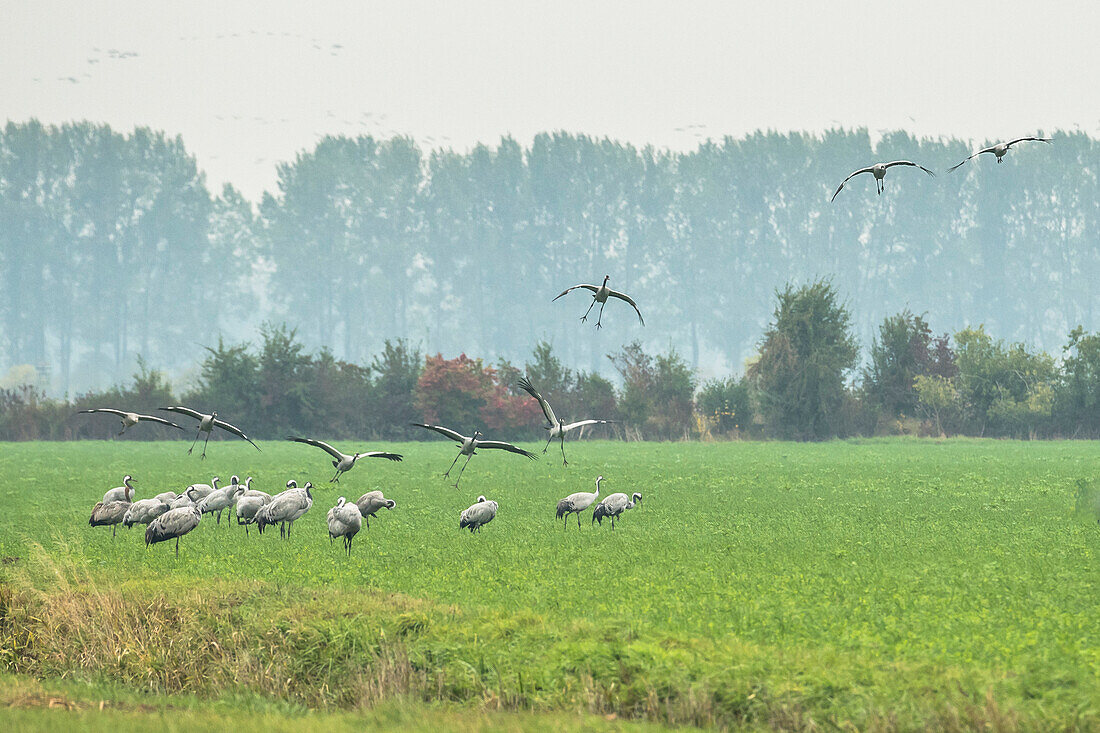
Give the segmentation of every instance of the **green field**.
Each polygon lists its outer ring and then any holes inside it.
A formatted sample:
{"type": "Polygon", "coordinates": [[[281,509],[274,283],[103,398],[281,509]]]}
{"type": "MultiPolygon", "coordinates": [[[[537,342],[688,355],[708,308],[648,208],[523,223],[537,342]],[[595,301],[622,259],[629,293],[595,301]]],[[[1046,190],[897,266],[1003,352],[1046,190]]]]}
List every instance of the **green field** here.
{"type": "Polygon", "coordinates": [[[442,441],[384,446],[406,455],[405,462],[367,461],[330,487],[331,468],[319,450],[286,443],[262,443],[262,454],[242,442],[212,442],[206,462],[185,455],[186,443],[46,443],[0,445],[0,559],[0,686],[27,691],[0,701],[16,726],[120,725],[208,719],[252,727],[362,727],[363,722],[396,727],[602,729],[632,720],[659,724],[794,729],[1100,729],[1100,532],[1091,498],[1100,485],[1100,444],[1093,442],[918,441],[880,440],[820,444],[572,443],[568,469],[552,453],[538,462],[488,451],[473,458],[457,491],[440,477],[458,450],[442,441]],[[135,476],[139,498],[236,473],[273,493],[290,478],[315,481],[315,505],[284,543],[275,532],[259,537],[208,519],[181,542],[178,562],[169,543],[145,549],[142,530],[89,528],[90,507],[127,472],[135,476]],[[596,474],[605,475],[604,493],[642,491],[643,505],[625,514],[617,529],[555,522],[557,499],[592,486],[596,474]],[[399,503],[358,535],[351,559],[326,537],[325,513],[341,494],[353,499],[376,487],[399,503]],[[478,535],[458,531],[458,514],[480,493],[500,502],[499,516],[478,535]]]}

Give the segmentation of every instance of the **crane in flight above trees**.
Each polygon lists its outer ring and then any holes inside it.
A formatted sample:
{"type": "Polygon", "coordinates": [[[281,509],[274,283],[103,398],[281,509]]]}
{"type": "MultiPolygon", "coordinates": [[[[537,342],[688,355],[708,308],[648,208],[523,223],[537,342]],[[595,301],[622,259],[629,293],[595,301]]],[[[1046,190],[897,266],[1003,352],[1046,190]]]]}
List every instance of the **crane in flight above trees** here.
{"type": "Polygon", "coordinates": [[[552,302],[560,298],[571,291],[580,288],[587,289],[594,294],[592,302],[586,312],[581,318],[581,322],[585,322],[592,308],[597,302],[601,304],[601,309],[598,315],[596,329],[602,328],[602,312],[609,297],[621,299],[631,305],[638,315],[643,326],[645,325],[643,317],[634,300],[624,293],[610,289],[607,284],[610,276],[606,274],[603,283],[599,286],[588,284],[579,284],[568,288],[554,298],[552,302]]]}
{"type": "Polygon", "coordinates": [[[206,459],[206,448],[211,434],[216,427],[244,439],[260,451],[259,447],[238,428],[217,418],[218,413],[204,414],[186,407],[178,406],[170,406],[158,409],[186,415],[199,420],[198,431],[192,445],[187,452],[189,456],[192,452],[195,444],[200,434],[206,432],[206,437],[201,458],[206,459]]]}
{"type": "Polygon", "coordinates": [[[841,182],[829,201],[833,201],[849,180],[858,175],[865,173],[872,173],[876,181],[876,190],[879,195],[884,191],[884,178],[888,169],[895,166],[906,166],[917,167],[933,178],[936,174],[932,171],[911,161],[905,160],[899,160],[886,163],[879,163],[854,171],[841,182]]]}
{"type": "Polygon", "coordinates": [[[444,476],[447,477],[461,455],[468,456],[453,486],[457,488],[463,472],[477,449],[499,449],[525,456],[533,460],[538,460],[536,455],[509,443],[498,441],[483,441],[479,439],[483,433],[475,431],[472,437],[464,436],[453,430],[442,426],[418,423],[413,423],[413,425],[437,432],[458,442],[461,450],[444,476]]]}
{"type": "Polygon", "coordinates": [[[568,465],[564,450],[564,444],[565,434],[572,430],[588,425],[608,424],[614,422],[609,420],[589,419],[566,424],[563,419],[557,417],[547,400],[534,388],[526,377],[521,377],[518,383],[520,387],[537,400],[549,424],[543,428],[549,431],[549,437],[543,453],[546,453],[549,445],[555,438],[559,439],[563,460],[563,465],[568,465]]]}
{"type": "Polygon", "coordinates": [[[1051,143],[1051,139],[1047,138],[1033,137],[1025,137],[1006,142],[1002,142],[984,149],[977,151],[959,163],[948,169],[948,173],[954,171],[972,159],[984,153],[993,153],[996,157],[996,161],[999,165],[1003,158],[1012,147],[1018,143],[1028,141],[1035,141],[1047,143],[1051,143]]]}

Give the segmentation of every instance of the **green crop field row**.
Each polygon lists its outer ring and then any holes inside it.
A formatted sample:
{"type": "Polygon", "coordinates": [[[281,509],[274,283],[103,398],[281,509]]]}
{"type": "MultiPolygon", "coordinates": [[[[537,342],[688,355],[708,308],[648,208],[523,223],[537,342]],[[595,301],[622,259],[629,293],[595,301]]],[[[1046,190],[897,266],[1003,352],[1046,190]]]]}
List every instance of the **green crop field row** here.
{"type": "Polygon", "coordinates": [[[8,509],[0,536],[3,580],[0,664],[19,679],[120,686],[137,694],[217,700],[246,693],[311,709],[362,710],[397,699],[470,710],[588,713],[683,724],[807,728],[830,724],[882,729],[1100,727],[1100,535],[1091,498],[1100,484],[1100,444],[1087,442],[920,441],[874,440],[807,445],[778,443],[684,444],[573,443],[567,469],[551,454],[539,463],[488,451],[473,458],[457,491],[441,475],[457,451],[447,441],[378,446],[406,454],[404,463],[363,462],[333,487],[327,457],[313,448],[285,443],[212,443],[207,461],[185,455],[186,443],[7,444],[0,448],[0,496],[8,509]],[[232,474],[255,476],[257,488],[275,492],[290,478],[317,483],[313,507],[284,542],[276,532],[259,537],[208,518],[181,542],[178,562],[169,543],[145,549],[141,528],[112,532],[86,524],[92,505],[127,472],[135,477],[139,498],[232,474]],[[625,514],[617,528],[554,521],[555,502],[571,492],[591,490],[596,474],[605,476],[603,492],[642,492],[643,504],[625,514]],[[377,487],[398,503],[359,534],[350,559],[326,535],[324,515],[341,494],[351,499],[377,487]],[[458,514],[480,493],[500,502],[499,516],[478,535],[458,531],[458,514]]]}

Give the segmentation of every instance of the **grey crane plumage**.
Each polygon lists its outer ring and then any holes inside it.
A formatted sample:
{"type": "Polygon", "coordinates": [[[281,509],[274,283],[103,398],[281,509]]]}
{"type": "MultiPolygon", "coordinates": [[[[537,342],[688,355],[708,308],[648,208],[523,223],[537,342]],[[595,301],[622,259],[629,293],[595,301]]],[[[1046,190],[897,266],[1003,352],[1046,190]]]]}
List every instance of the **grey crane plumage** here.
{"type": "Polygon", "coordinates": [[[543,453],[547,452],[549,444],[555,438],[559,439],[563,460],[563,465],[568,465],[564,450],[564,442],[566,433],[575,429],[589,425],[608,424],[614,422],[609,420],[588,419],[566,424],[562,418],[557,417],[549,403],[532,385],[525,375],[518,382],[519,386],[534,398],[539,404],[549,424],[543,428],[549,431],[549,437],[543,453]]]}
{"type": "Polygon", "coordinates": [[[121,436],[127,430],[140,422],[152,422],[179,429],[181,431],[185,429],[179,425],[160,417],[108,408],[95,408],[95,409],[78,410],[78,414],[92,414],[96,413],[111,414],[119,417],[122,425],[122,429],[117,435],[121,436]]]}
{"type": "Polygon", "coordinates": [[[605,478],[601,475],[596,478],[596,487],[594,492],[577,492],[566,497],[558,502],[556,512],[556,518],[565,518],[563,529],[567,527],[569,514],[575,514],[577,518],[578,528],[580,528],[580,513],[593,504],[599,496],[600,483],[605,478]]]}
{"type": "Polygon", "coordinates": [[[169,504],[173,501],[178,498],[179,495],[175,492],[170,491],[166,492],[161,492],[152,498],[169,504]]]}
{"type": "Polygon", "coordinates": [[[303,488],[291,488],[272,498],[272,500],[258,510],[255,516],[258,528],[262,534],[265,527],[274,524],[280,524],[280,536],[289,539],[293,522],[300,518],[311,508],[313,501],[311,491],[313,484],[307,481],[303,488]]]}
{"type": "Polygon", "coordinates": [[[359,458],[381,458],[393,461],[400,461],[404,458],[400,454],[378,451],[349,454],[344,454],[328,443],[316,439],[297,437],[290,437],[286,439],[320,448],[330,454],[334,459],[332,463],[337,472],[329,483],[338,482],[341,474],[352,469],[359,458]]]}
{"type": "Polygon", "coordinates": [[[640,492],[635,492],[628,498],[625,493],[617,493],[609,495],[597,505],[593,512],[592,521],[602,523],[603,518],[610,518],[613,529],[618,519],[626,509],[631,509],[642,502],[642,496],[640,492]]]}
{"type": "Polygon", "coordinates": [[[140,500],[132,503],[124,516],[122,523],[125,527],[131,527],[135,524],[148,524],[171,508],[169,503],[158,498],[140,500]]]}
{"type": "Polygon", "coordinates": [[[355,502],[369,530],[369,517],[376,517],[377,511],[384,508],[390,510],[396,507],[396,502],[385,498],[382,491],[376,490],[364,494],[355,502]]]}
{"type": "Polygon", "coordinates": [[[602,285],[580,284],[569,287],[553,299],[552,302],[577,289],[585,289],[593,292],[593,299],[587,311],[581,318],[581,322],[585,322],[592,308],[597,302],[602,305],[598,316],[596,327],[599,330],[602,326],[602,313],[608,298],[612,297],[625,301],[634,308],[643,326],[644,326],[644,319],[634,300],[624,293],[610,289],[607,284],[610,278],[609,274],[605,276],[602,285]]]}
{"type": "Polygon", "coordinates": [[[146,529],[145,538],[147,547],[160,542],[175,539],[175,555],[178,559],[179,549],[179,538],[194,530],[201,522],[201,513],[197,506],[188,506],[169,510],[152,521],[146,529]]]}
{"type": "Polygon", "coordinates": [[[123,480],[123,486],[113,488],[105,492],[102,501],[104,503],[123,501],[132,502],[135,490],[132,484],[132,476],[126,475],[123,480]]]}
{"type": "Polygon", "coordinates": [[[175,499],[169,503],[169,508],[173,509],[191,506],[195,504],[195,503],[187,493],[181,494],[175,499]]]}
{"type": "Polygon", "coordinates": [[[194,484],[190,485],[185,489],[184,494],[188,496],[193,503],[197,503],[215,491],[219,490],[217,485],[221,478],[216,476],[212,478],[211,484],[194,484]]]}
{"type": "Polygon", "coordinates": [[[888,169],[895,166],[907,166],[919,168],[931,177],[936,177],[934,172],[914,162],[906,160],[898,160],[886,163],[877,163],[871,166],[859,169],[848,175],[841,183],[831,197],[830,201],[833,201],[849,180],[858,175],[866,173],[872,173],[876,182],[876,193],[881,194],[884,190],[884,178],[888,169]]]}
{"type": "Polygon", "coordinates": [[[1049,143],[1053,142],[1050,138],[1032,137],[1023,137],[1011,141],[998,143],[994,145],[980,150],[967,157],[966,159],[948,169],[948,172],[953,172],[972,159],[977,157],[982,154],[990,153],[995,155],[997,164],[1002,163],[1002,159],[1013,146],[1021,142],[1030,141],[1049,143]]]}
{"type": "Polygon", "coordinates": [[[259,448],[242,430],[228,423],[217,418],[218,412],[207,414],[182,406],[170,406],[157,409],[187,415],[199,421],[197,433],[192,445],[187,452],[189,456],[192,452],[195,444],[202,433],[206,433],[203,450],[200,458],[205,459],[206,455],[207,444],[214,429],[217,428],[237,436],[250,443],[258,450],[259,448]]]}
{"type": "Polygon", "coordinates": [[[237,483],[231,483],[230,485],[212,492],[196,504],[201,513],[217,513],[216,524],[220,525],[220,518],[223,511],[232,505],[237,495],[244,492],[244,487],[237,483]]]}
{"type": "Polygon", "coordinates": [[[122,522],[131,504],[131,493],[128,484],[125,488],[124,500],[114,501],[101,501],[94,506],[89,520],[90,526],[112,526],[112,538],[116,535],[118,524],[122,522]]]}
{"type": "Polygon", "coordinates": [[[413,425],[434,431],[454,440],[460,444],[460,451],[443,477],[447,477],[459,458],[464,455],[468,456],[453,487],[457,488],[463,472],[477,449],[499,449],[525,456],[533,460],[538,460],[536,455],[512,444],[501,441],[480,441],[481,431],[476,431],[472,437],[464,436],[458,432],[442,426],[418,423],[413,423],[413,425]]]}
{"type": "Polygon", "coordinates": [[[249,535],[249,525],[255,522],[257,512],[272,500],[271,496],[265,492],[249,488],[253,477],[247,477],[245,485],[245,489],[238,497],[234,507],[238,525],[245,525],[246,535],[249,535]]]}
{"type": "Polygon", "coordinates": [[[480,532],[482,527],[494,519],[498,509],[497,501],[488,500],[483,495],[478,497],[477,502],[469,507],[461,513],[459,529],[469,529],[471,533],[480,532]]]}
{"type": "Polygon", "coordinates": [[[356,503],[347,504],[345,497],[340,496],[336,506],[329,510],[327,517],[327,522],[330,540],[338,537],[342,538],[347,555],[350,556],[352,540],[362,527],[362,516],[356,503]]]}

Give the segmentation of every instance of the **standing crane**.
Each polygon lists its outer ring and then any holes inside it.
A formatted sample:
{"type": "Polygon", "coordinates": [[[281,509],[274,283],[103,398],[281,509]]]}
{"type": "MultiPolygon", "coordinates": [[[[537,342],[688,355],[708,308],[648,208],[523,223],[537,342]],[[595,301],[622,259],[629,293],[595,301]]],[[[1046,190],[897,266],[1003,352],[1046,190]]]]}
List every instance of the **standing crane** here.
{"type": "Polygon", "coordinates": [[[123,518],[122,524],[128,528],[135,524],[147,524],[170,509],[169,503],[159,499],[154,498],[141,500],[131,503],[123,518]]]}
{"type": "Polygon", "coordinates": [[[493,520],[497,514],[498,505],[496,501],[487,500],[483,495],[478,497],[477,502],[461,513],[459,528],[464,529],[468,528],[472,534],[476,531],[480,532],[482,527],[493,520]]]}
{"type": "Polygon", "coordinates": [[[549,403],[532,385],[525,375],[518,382],[520,387],[537,400],[549,424],[543,428],[549,431],[548,441],[544,449],[544,455],[547,451],[549,445],[555,438],[559,439],[563,460],[563,465],[568,465],[564,451],[565,434],[570,431],[588,425],[608,424],[614,422],[609,420],[589,419],[566,424],[563,419],[557,417],[549,403]]]}
{"type": "Polygon", "coordinates": [[[329,483],[338,482],[341,474],[352,469],[359,458],[381,458],[393,461],[401,461],[403,456],[399,454],[379,451],[359,453],[349,455],[342,453],[326,442],[310,438],[294,437],[288,437],[289,440],[317,447],[329,453],[334,459],[332,463],[337,472],[329,483]]]}
{"type": "Polygon", "coordinates": [[[483,441],[478,439],[483,435],[480,431],[476,431],[472,437],[466,437],[455,431],[442,426],[418,423],[413,423],[413,425],[437,432],[459,443],[460,451],[443,477],[447,477],[461,455],[467,455],[466,461],[460,471],[458,478],[453,486],[457,488],[465,468],[477,449],[500,449],[528,457],[533,460],[537,460],[537,456],[512,444],[500,441],[483,441]]]}
{"type": "Polygon", "coordinates": [[[358,499],[356,503],[369,529],[369,518],[376,515],[377,511],[383,508],[391,510],[396,506],[396,502],[385,498],[382,491],[376,490],[364,494],[358,499]]]}
{"type": "Polygon", "coordinates": [[[570,495],[559,501],[557,505],[556,518],[565,518],[563,529],[567,527],[569,514],[576,514],[578,522],[578,529],[580,529],[580,513],[593,504],[599,496],[600,483],[605,478],[601,475],[596,478],[596,487],[594,492],[578,492],[570,495]]]}
{"type": "Polygon", "coordinates": [[[195,529],[199,524],[202,516],[197,506],[172,509],[153,520],[146,529],[145,538],[147,547],[156,543],[175,539],[175,555],[178,560],[179,544],[179,538],[195,529]]]}
{"type": "Polygon", "coordinates": [[[191,455],[195,444],[202,433],[207,433],[201,458],[205,460],[207,444],[214,429],[218,428],[237,436],[252,444],[258,450],[261,449],[240,429],[224,421],[217,419],[218,414],[216,411],[209,414],[205,414],[183,406],[169,406],[158,409],[186,415],[199,420],[198,431],[191,447],[188,451],[188,455],[191,455]]]}
{"type": "Polygon", "coordinates": [[[327,517],[327,522],[330,540],[338,537],[342,538],[346,553],[350,558],[351,544],[355,535],[360,531],[362,524],[362,517],[358,505],[346,503],[345,497],[340,496],[336,506],[329,510],[327,517]]]}
{"type": "Polygon", "coordinates": [[[124,496],[123,500],[102,501],[97,503],[93,508],[89,521],[90,526],[112,526],[112,538],[116,535],[118,524],[122,522],[131,504],[131,487],[127,484],[124,488],[124,496]]]}
{"type": "Polygon", "coordinates": [[[133,478],[129,475],[126,475],[123,480],[123,486],[113,488],[105,492],[102,501],[104,503],[123,501],[129,502],[133,500],[134,488],[131,483],[133,478]]]}
{"type": "Polygon", "coordinates": [[[644,320],[634,300],[624,293],[610,289],[607,284],[611,276],[605,275],[602,285],[580,284],[569,287],[553,299],[552,303],[571,291],[579,288],[589,290],[594,294],[592,302],[586,312],[581,318],[581,322],[586,322],[589,313],[597,302],[602,305],[598,316],[596,327],[599,330],[602,326],[602,312],[609,297],[617,298],[626,302],[634,308],[643,326],[644,320]]]}
{"type": "Polygon", "coordinates": [[[116,435],[120,436],[125,433],[127,429],[136,425],[140,422],[153,422],[182,430],[185,429],[181,426],[158,416],[147,415],[108,408],[95,408],[95,409],[78,410],[78,414],[88,414],[99,413],[112,414],[121,418],[122,430],[116,435]]]}
{"type": "Polygon", "coordinates": [[[598,521],[602,527],[602,518],[610,517],[613,529],[618,519],[625,510],[633,508],[642,502],[642,493],[634,492],[629,499],[625,493],[616,493],[608,496],[597,505],[593,512],[592,522],[598,521]]]}
{"type": "Polygon", "coordinates": [[[311,490],[314,486],[308,480],[303,488],[291,488],[272,498],[272,500],[257,511],[255,519],[261,534],[266,526],[280,523],[280,536],[289,539],[293,522],[300,518],[311,508],[313,501],[311,490]]]}

